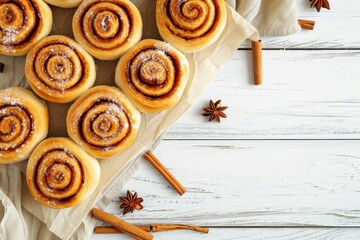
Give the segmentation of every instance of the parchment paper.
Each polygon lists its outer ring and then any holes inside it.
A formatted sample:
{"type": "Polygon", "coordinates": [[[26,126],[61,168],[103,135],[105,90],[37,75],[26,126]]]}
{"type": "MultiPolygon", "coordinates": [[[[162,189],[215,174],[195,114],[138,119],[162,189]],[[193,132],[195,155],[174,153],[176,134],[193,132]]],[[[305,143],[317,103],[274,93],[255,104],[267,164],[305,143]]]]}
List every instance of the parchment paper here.
{"type": "MultiPolygon", "coordinates": [[[[141,157],[144,152],[155,147],[168,127],[178,119],[196,100],[210,81],[214,78],[217,71],[233,54],[245,39],[258,40],[258,33],[252,25],[232,9],[236,7],[243,1],[228,0],[227,2],[233,7],[227,6],[228,15],[226,28],[216,43],[199,53],[185,55],[190,63],[190,75],[189,82],[180,103],[171,109],[157,114],[142,114],[142,122],[138,136],[131,147],[116,157],[100,161],[102,177],[98,187],[92,196],[80,205],[69,209],[57,210],[44,207],[36,202],[30,194],[27,188],[24,173],[27,161],[15,164],[0,165],[0,176],[1,182],[0,197],[3,207],[0,206],[0,238],[9,239],[65,239],[88,239],[92,233],[96,221],[90,217],[89,212],[93,207],[104,208],[108,205],[110,199],[118,193],[126,182],[133,174],[141,162],[141,157]]],[[[0,56],[0,62],[5,62],[5,72],[0,75],[0,89],[12,86],[21,86],[28,87],[24,74],[24,57],[12,57],[0,56]]],[[[138,7],[142,15],[144,24],[143,39],[148,38],[160,39],[156,26],[155,17],[155,0],[132,0],[138,7]]],[[[49,136],[67,136],[65,124],[66,113],[70,104],[62,104],[48,103],[51,119],[49,136]]],[[[55,21],[51,35],[56,34],[62,34],[72,37],[71,22],[75,9],[63,9],[51,6],[55,21]]],[[[109,85],[114,85],[114,74],[117,61],[104,62],[96,60],[97,70],[97,76],[96,85],[104,84],[109,85]]],[[[285,0],[273,0],[280,2],[285,0]]]]}

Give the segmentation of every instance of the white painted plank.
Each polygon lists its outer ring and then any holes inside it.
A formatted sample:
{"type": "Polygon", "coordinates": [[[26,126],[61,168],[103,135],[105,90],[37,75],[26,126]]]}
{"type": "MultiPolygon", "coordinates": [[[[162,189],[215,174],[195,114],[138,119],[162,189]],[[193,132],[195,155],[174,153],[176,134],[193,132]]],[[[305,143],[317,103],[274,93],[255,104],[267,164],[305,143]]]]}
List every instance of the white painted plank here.
{"type": "MultiPolygon", "coordinates": [[[[250,229],[246,228],[238,229],[217,229],[211,228],[209,234],[203,234],[186,231],[167,232],[157,233],[153,233],[155,239],[160,240],[177,240],[181,239],[183,240],[187,239],[196,240],[233,240],[238,239],[257,240],[272,239],[281,240],[310,239],[314,240],[318,239],[325,240],[339,240],[343,239],[350,240],[356,240],[360,238],[360,229],[354,228],[341,229],[337,228],[306,229],[302,228],[288,229],[262,229],[250,229]]],[[[121,239],[126,240],[130,240],[133,238],[121,235],[93,235],[91,240],[117,240],[121,239]]]]}
{"type": "MultiPolygon", "coordinates": [[[[306,0],[295,0],[297,5],[298,14],[300,19],[314,20],[316,22],[314,31],[304,30],[297,34],[291,36],[274,38],[263,38],[263,43],[265,48],[312,48],[316,49],[321,48],[360,48],[360,22],[360,1],[356,0],[330,0],[331,12],[323,8],[319,14],[315,9],[310,8],[310,2],[306,0]]],[[[241,46],[242,47],[251,47],[248,43],[241,46]]]]}
{"type": "Polygon", "coordinates": [[[355,0],[329,0],[331,10],[330,11],[326,9],[323,8],[319,14],[314,7],[312,10],[310,7],[310,1],[294,0],[296,4],[297,10],[299,16],[308,16],[331,17],[354,16],[358,16],[360,12],[360,5],[359,1],[355,0]]]}
{"type": "Polygon", "coordinates": [[[200,97],[198,101],[171,127],[166,137],[168,139],[327,139],[360,138],[360,70],[358,66],[360,62],[360,51],[301,51],[264,51],[264,84],[260,86],[254,86],[248,81],[253,78],[251,72],[251,51],[237,51],[231,60],[224,64],[214,80],[200,97]],[[202,108],[208,104],[209,99],[223,99],[223,105],[230,106],[226,112],[228,116],[220,125],[215,123],[207,123],[207,119],[201,116],[202,108]]]}
{"type": "MultiPolygon", "coordinates": [[[[359,165],[360,155],[360,141],[213,141],[203,141],[164,141],[158,148],[155,153],[162,162],[187,189],[187,193],[180,197],[148,162],[143,164],[141,168],[118,195],[124,195],[128,189],[138,192],[139,196],[144,198],[144,209],[124,216],[123,219],[137,224],[166,223],[183,223],[204,226],[360,226],[360,169],[359,165]]],[[[114,196],[113,201],[106,210],[114,214],[121,215],[119,196],[114,196]]]]}

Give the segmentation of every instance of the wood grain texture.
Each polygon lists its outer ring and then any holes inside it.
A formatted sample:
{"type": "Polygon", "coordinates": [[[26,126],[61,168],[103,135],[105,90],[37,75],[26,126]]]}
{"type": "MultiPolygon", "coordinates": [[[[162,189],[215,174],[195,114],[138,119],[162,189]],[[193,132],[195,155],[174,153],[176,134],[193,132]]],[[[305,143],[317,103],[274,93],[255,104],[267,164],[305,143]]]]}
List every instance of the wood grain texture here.
{"type": "MultiPolygon", "coordinates": [[[[341,229],[337,228],[303,229],[305,228],[293,229],[283,229],[279,228],[271,229],[261,229],[257,228],[253,229],[231,229],[225,228],[217,229],[211,228],[209,234],[202,234],[185,231],[154,233],[155,240],[190,240],[194,239],[199,240],[233,240],[237,239],[258,240],[270,239],[281,240],[315,239],[328,240],[355,240],[360,238],[360,229],[354,228],[341,229]]],[[[92,240],[130,240],[133,239],[126,236],[112,235],[93,235],[92,240]]]]}
{"type": "Polygon", "coordinates": [[[263,55],[264,75],[264,83],[260,86],[254,86],[251,82],[251,51],[237,51],[231,60],[223,65],[216,78],[196,102],[170,129],[166,137],[168,139],[330,139],[360,139],[360,100],[359,96],[360,84],[360,68],[356,67],[360,62],[360,51],[335,50],[329,51],[314,51],[264,51],[263,55]],[[201,116],[202,108],[208,105],[209,98],[215,100],[222,98],[222,104],[230,107],[225,111],[228,116],[220,125],[215,123],[207,123],[207,119],[201,116]]]}
{"type": "MultiPolygon", "coordinates": [[[[119,195],[125,195],[127,189],[137,191],[140,197],[144,199],[143,205],[144,209],[125,216],[121,219],[137,224],[166,223],[183,223],[204,226],[360,226],[360,202],[355,199],[360,199],[359,185],[360,181],[360,168],[358,164],[360,159],[360,141],[273,141],[203,141],[164,141],[155,152],[157,156],[179,180],[188,192],[181,197],[173,189],[149,163],[145,162],[140,169],[119,195]]],[[[114,196],[113,202],[106,211],[116,214],[121,214],[119,196],[114,196]]]]}

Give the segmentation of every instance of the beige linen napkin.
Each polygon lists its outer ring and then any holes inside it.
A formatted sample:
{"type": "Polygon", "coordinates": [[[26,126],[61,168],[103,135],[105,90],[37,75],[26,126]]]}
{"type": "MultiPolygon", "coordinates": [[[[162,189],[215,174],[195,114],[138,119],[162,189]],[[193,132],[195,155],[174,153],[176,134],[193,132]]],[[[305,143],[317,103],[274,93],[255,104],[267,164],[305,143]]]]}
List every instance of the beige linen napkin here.
{"type": "MultiPolygon", "coordinates": [[[[228,7],[228,15],[226,28],[218,41],[208,48],[196,54],[190,54],[186,56],[189,61],[191,70],[189,82],[183,97],[178,105],[171,109],[158,114],[143,114],[141,127],[138,136],[131,147],[117,157],[100,161],[102,175],[100,183],[94,194],[83,203],[70,209],[56,210],[44,207],[34,201],[27,188],[24,176],[24,171],[26,167],[26,161],[21,163],[5,165],[0,165],[0,198],[1,202],[0,207],[0,239],[59,239],[86,239],[90,237],[96,222],[88,213],[92,207],[105,208],[113,197],[118,193],[126,182],[133,174],[141,163],[141,155],[147,150],[155,147],[168,127],[178,119],[192,104],[202,92],[207,85],[214,77],[220,66],[230,58],[243,41],[247,39],[258,40],[258,34],[255,28],[231,8],[228,7]]],[[[23,73],[24,65],[24,57],[17,58],[0,56],[0,62],[5,62],[5,72],[0,75],[0,88],[12,86],[28,86],[23,73]]],[[[160,38],[156,29],[154,5],[154,0],[132,0],[138,7],[144,19],[144,31],[143,38],[160,38]]],[[[48,103],[51,119],[51,129],[50,136],[66,136],[65,127],[65,117],[69,104],[61,104],[48,103]]],[[[56,18],[52,34],[62,34],[72,37],[71,27],[71,20],[75,9],[70,10],[51,7],[56,18]]],[[[98,73],[97,85],[101,84],[114,85],[114,71],[117,61],[106,62],[96,61],[98,73]]],[[[235,7],[235,1],[229,0],[230,4],[235,7]]]]}
{"type": "Polygon", "coordinates": [[[261,36],[284,36],[294,34],[302,30],[298,24],[298,18],[295,4],[295,0],[226,0],[233,8],[256,28],[257,28],[261,36]]]}

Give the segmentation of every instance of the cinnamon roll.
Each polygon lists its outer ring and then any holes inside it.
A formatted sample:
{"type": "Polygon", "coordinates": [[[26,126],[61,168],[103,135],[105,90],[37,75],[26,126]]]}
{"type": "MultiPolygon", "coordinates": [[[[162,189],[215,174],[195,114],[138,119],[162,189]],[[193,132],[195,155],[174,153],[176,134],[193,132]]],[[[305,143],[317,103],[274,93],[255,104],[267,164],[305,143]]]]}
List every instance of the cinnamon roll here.
{"type": "Polygon", "coordinates": [[[95,157],[100,158],[108,158],[120,153],[131,145],[137,134],[141,119],[140,113],[138,111],[118,88],[106,86],[98,86],[91,89],[77,99],[70,108],[67,115],[67,130],[70,137],[90,154],[95,157]]]}
{"type": "Polygon", "coordinates": [[[43,0],[46,2],[51,5],[52,5],[63,8],[73,8],[79,6],[82,1],[83,0],[43,0]]]}
{"type": "Polygon", "coordinates": [[[29,190],[35,200],[45,206],[58,209],[70,207],[78,204],[82,202],[93,193],[99,182],[100,176],[100,166],[96,159],[90,156],[76,144],[68,138],[49,138],[40,143],[34,150],[29,159],[26,171],[26,177],[29,190]]]}
{"type": "Polygon", "coordinates": [[[159,32],[163,39],[185,53],[190,53],[199,51],[215,42],[221,34],[226,24],[226,6],[224,0],[157,0],[156,7],[156,19],[159,32]]]}
{"type": "Polygon", "coordinates": [[[187,60],[183,54],[168,44],[157,40],[143,40],[121,57],[116,69],[115,78],[116,83],[131,100],[138,109],[143,112],[158,112],[169,108],[178,103],[181,98],[189,77],[189,65],[187,60]]]}
{"type": "Polygon", "coordinates": [[[47,136],[49,124],[49,118],[48,109],[44,101],[40,100],[31,92],[23,88],[17,87],[0,90],[0,164],[17,162],[27,159],[35,146],[47,136]]]}
{"type": "Polygon", "coordinates": [[[113,60],[118,58],[141,39],[142,33],[142,20],[139,12],[135,5],[128,0],[85,0],[79,7],[74,15],[72,25],[75,38],[91,55],[101,60],[113,60]]]}
{"type": "Polygon", "coordinates": [[[50,33],[52,26],[52,13],[48,5],[41,0],[0,0],[0,55],[18,56],[25,55],[34,44],[50,33]]]}
{"type": "Polygon", "coordinates": [[[55,35],[44,38],[31,49],[27,55],[25,69],[25,74],[28,81],[33,90],[41,97],[49,101],[60,103],[66,103],[72,101],[91,87],[93,86],[96,76],[95,64],[93,58],[85,51],[73,40],[67,37],[58,35],[55,35]]]}

